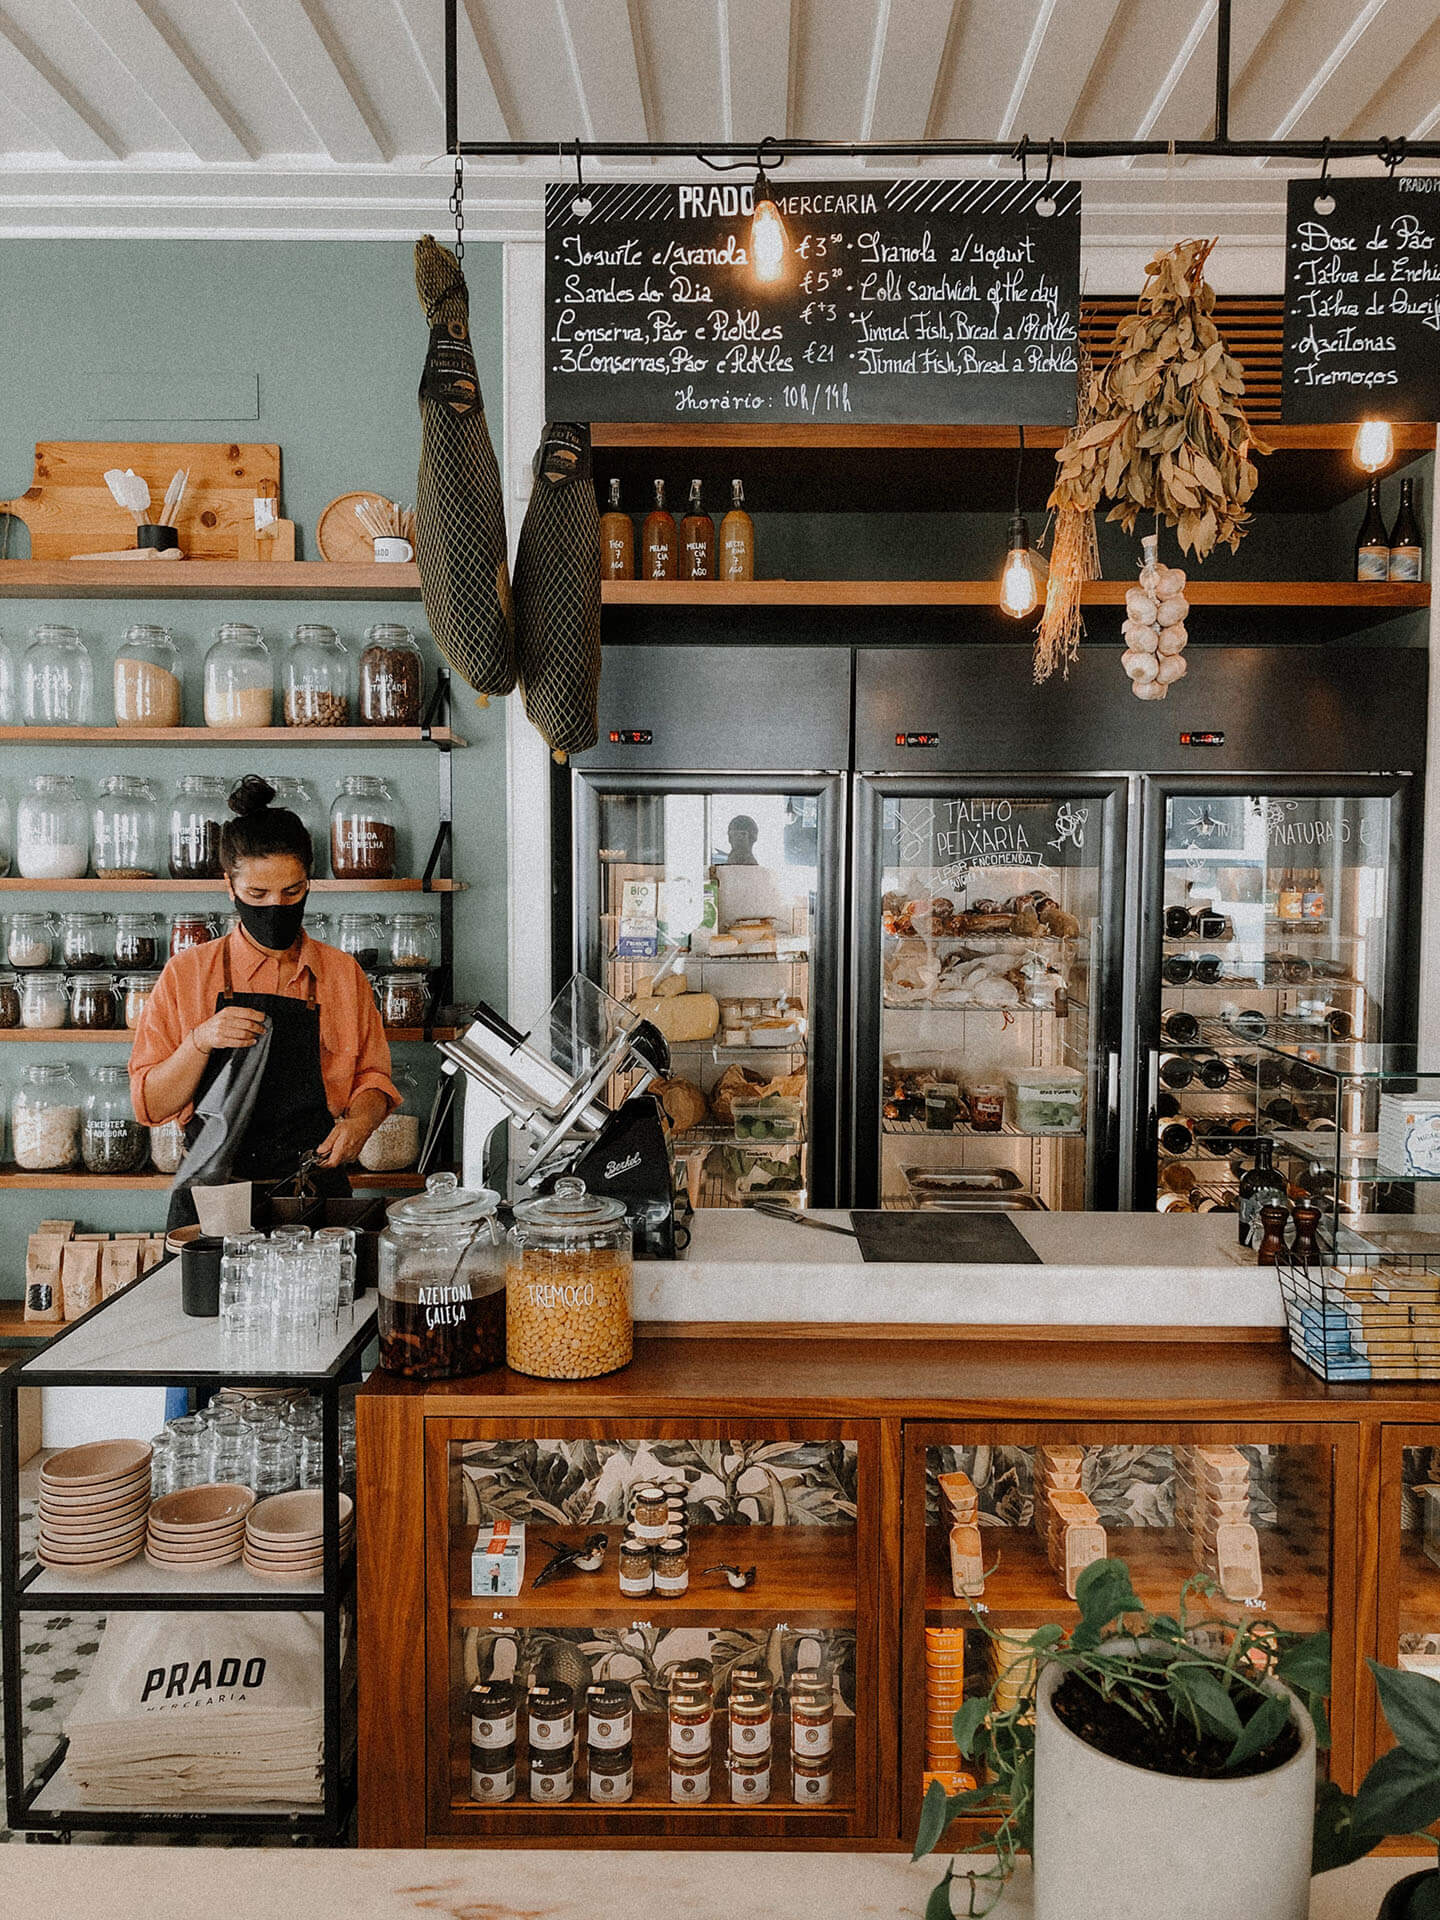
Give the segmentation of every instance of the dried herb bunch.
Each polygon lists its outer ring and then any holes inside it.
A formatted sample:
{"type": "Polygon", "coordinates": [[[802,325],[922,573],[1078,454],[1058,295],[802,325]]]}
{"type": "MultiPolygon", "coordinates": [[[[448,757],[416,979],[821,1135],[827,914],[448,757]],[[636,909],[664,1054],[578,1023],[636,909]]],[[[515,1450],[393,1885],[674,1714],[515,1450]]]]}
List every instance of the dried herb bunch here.
{"type": "MultiPolygon", "coordinates": [[[[1068,678],[1068,667],[1076,657],[1086,629],[1080,601],[1085,583],[1101,576],[1093,503],[1085,506],[1067,505],[1056,507],[1044,609],[1035,642],[1034,677],[1037,684],[1045,682],[1058,668],[1068,678]]],[[[1087,349],[1080,345],[1077,372],[1077,420],[1073,438],[1083,435],[1096,421],[1094,369],[1087,349]]]]}
{"type": "Polygon", "coordinates": [[[1113,357],[1092,383],[1094,425],[1075,431],[1058,454],[1059,475],[1050,503],[1056,510],[1095,508],[1103,496],[1114,502],[1107,517],[1132,532],[1141,513],[1155,513],[1176,528],[1180,546],[1203,560],[1220,541],[1236,549],[1251,519],[1246,507],[1259,478],[1251,456],[1271,451],[1253,432],[1239,402],[1245,385],[1239,364],[1228,352],[1212,317],[1216,298],[1203,273],[1215,240],[1190,240],[1151,260],[1138,310],[1119,324],[1113,357]]]}

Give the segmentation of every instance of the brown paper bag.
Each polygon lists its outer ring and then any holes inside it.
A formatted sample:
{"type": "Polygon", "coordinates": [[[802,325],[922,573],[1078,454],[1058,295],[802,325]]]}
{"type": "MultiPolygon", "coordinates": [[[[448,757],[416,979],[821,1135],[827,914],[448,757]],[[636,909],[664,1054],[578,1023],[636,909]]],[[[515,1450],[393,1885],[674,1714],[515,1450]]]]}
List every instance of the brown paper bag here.
{"type": "Polygon", "coordinates": [[[27,1249],[24,1317],[26,1321],[59,1322],[63,1317],[61,1282],[61,1262],[66,1241],[58,1235],[36,1232],[29,1237],[27,1249]]]}
{"type": "Polygon", "coordinates": [[[41,1222],[35,1230],[37,1234],[54,1236],[64,1240],[71,1238],[75,1232],[77,1224],[74,1220],[48,1220],[41,1222]]]}
{"type": "Polygon", "coordinates": [[[65,1245],[62,1258],[61,1273],[64,1316],[67,1321],[75,1320],[95,1306],[100,1298],[100,1267],[102,1248],[98,1243],[71,1241],[65,1245]]]}
{"type": "Polygon", "coordinates": [[[100,1281],[102,1299],[107,1299],[139,1277],[141,1258],[141,1244],[134,1240],[117,1239],[102,1249],[100,1281]]]}
{"type": "Polygon", "coordinates": [[[142,1272],[148,1272],[165,1261],[167,1257],[165,1235],[150,1235],[147,1241],[145,1253],[142,1262],[142,1272]]]}

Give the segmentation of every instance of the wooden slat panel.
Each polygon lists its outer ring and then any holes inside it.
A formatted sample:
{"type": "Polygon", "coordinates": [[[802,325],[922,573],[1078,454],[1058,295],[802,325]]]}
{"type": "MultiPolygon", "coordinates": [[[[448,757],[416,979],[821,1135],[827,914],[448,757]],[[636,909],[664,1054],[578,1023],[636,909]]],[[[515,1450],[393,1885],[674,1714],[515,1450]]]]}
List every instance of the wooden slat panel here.
{"type": "MultiPolygon", "coordinates": [[[[1254,423],[1279,423],[1283,337],[1283,300],[1278,297],[1219,296],[1213,314],[1228,347],[1240,363],[1245,375],[1247,415],[1254,423]]],[[[1117,323],[1136,310],[1136,301],[1126,296],[1089,299],[1082,303],[1081,334],[1097,366],[1111,355],[1117,323]]]]}

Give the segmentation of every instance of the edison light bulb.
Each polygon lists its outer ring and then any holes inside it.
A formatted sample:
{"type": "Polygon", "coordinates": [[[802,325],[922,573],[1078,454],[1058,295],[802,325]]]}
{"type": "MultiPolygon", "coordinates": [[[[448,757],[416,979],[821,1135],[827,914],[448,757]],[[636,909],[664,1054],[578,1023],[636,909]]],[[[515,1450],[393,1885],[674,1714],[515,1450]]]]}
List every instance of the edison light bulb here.
{"type": "Polygon", "coordinates": [[[1354,462],[1364,471],[1374,473],[1389,465],[1394,457],[1394,439],[1391,424],[1384,420],[1365,420],[1358,426],[1353,449],[1354,462]]]}
{"type": "Polygon", "coordinates": [[[1018,516],[1011,522],[1008,551],[1001,579],[1001,608],[1014,618],[1023,618],[1034,610],[1039,598],[1034,566],[1028,545],[1028,529],[1024,520],[1018,516]]]}
{"type": "Polygon", "coordinates": [[[785,272],[789,251],[788,235],[782,217],[772,197],[765,176],[761,172],[755,186],[755,201],[751,227],[751,255],[755,280],[764,283],[772,283],[781,279],[785,272]]]}

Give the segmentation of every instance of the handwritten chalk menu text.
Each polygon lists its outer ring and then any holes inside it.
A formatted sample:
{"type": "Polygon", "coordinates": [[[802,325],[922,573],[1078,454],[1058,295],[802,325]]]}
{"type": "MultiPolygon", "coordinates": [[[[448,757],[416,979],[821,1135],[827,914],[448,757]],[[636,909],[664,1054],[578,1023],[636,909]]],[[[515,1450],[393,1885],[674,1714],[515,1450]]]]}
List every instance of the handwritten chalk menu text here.
{"type": "Polygon", "coordinates": [[[1416,421],[1440,420],[1440,175],[1400,175],[1388,179],[1291,180],[1288,199],[1282,418],[1288,423],[1351,423],[1366,417],[1416,421]]]}
{"type": "Polygon", "coordinates": [[[803,186],[774,180],[771,185],[791,242],[783,280],[758,283],[749,256],[753,190],[748,183],[673,185],[609,183],[587,187],[580,214],[574,185],[551,185],[546,196],[546,411],[549,418],[581,420],[1031,424],[1073,423],[1079,323],[1080,185],[962,180],[834,182],[803,186]]]}

